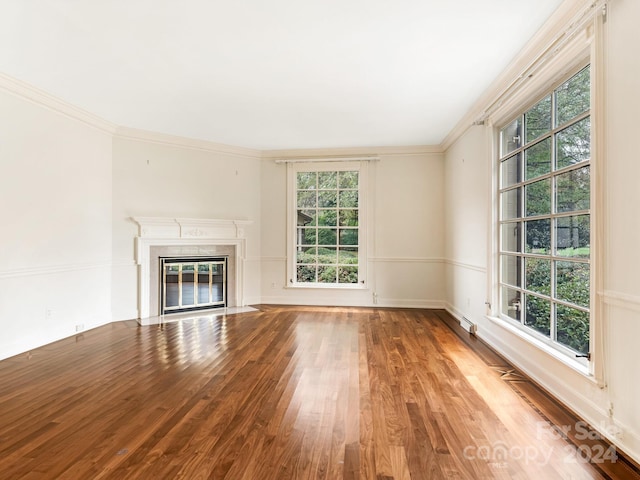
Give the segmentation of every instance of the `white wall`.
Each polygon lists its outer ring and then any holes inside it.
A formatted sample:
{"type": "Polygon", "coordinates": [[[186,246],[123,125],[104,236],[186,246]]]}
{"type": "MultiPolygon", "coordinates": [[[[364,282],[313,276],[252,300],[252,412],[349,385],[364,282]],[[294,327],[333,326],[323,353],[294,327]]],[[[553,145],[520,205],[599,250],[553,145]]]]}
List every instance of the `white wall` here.
{"type": "MultiPolygon", "coordinates": [[[[361,290],[287,288],[286,254],[287,244],[286,231],[287,167],[268,158],[263,161],[262,174],[262,301],[266,303],[343,305],[374,305],[373,293],[377,293],[377,304],[383,306],[442,307],[444,298],[444,264],[443,205],[444,195],[443,182],[444,174],[443,155],[439,153],[386,153],[369,165],[368,216],[368,242],[367,289],[361,290]]],[[[349,150],[351,155],[357,154],[356,150],[349,150]]],[[[325,152],[324,157],[333,153],[325,152]]]]}
{"type": "Polygon", "coordinates": [[[508,329],[487,319],[483,303],[490,280],[490,269],[485,273],[491,246],[484,243],[491,233],[491,222],[478,220],[486,217],[490,206],[492,163],[487,142],[490,134],[487,127],[472,127],[446,151],[447,260],[447,305],[453,314],[469,316],[478,326],[478,335],[584,418],[605,433],[612,434],[615,426],[622,428],[622,436],[609,435],[611,440],[636,460],[640,460],[640,376],[638,369],[637,344],[640,333],[640,257],[637,252],[640,241],[640,218],[637,213],[640,203],[638,180],[640,176],[640,161],[635,140],[637,136],[635,121],[640,110],[640,98],[637,80],[640,76],[640,58],[634,51],[640,39],[637,21],[640,17],[640,1],[614,0],[609,3],[605,36],[606,80],[604,158],[599,159],[604,168],[604,200],[605,238],[602,246],[604,271],[603,297],[605,306],[603,316],[606,351],[604,368],[607,387],[600,390],[592,380],[530,344],[508,329]]]}
{"type": "Polygon", "coordinates": [[[485,128],[476,126],[469,129],[465,135],[446,152],[445,185],[445,231],[446,245],[445,256],[447,260],[446,269],[446,296],[447,308],[459,317],[465,317],[473,323],[481,322],[486,311],[485,302],[487,298],[486,282],[488,233],[487,224],[491,221],[490,190],[490,172],[484,159],[489,150],[489,138],[485,128]]]}
{"type": "Polygon", "coordinates": [[[78,325],[82,330],[110,322],[111,202],[111,134],[54,109],[48,105],[25,99],[19,94],[0,89],[0,174],[3,182],[0,190],[3,224],[0,247],[0,358],[5,358],[74,334],[78,325]]]}
{"type": "Polygon", "coordinates": [[[260,174],[261,161],[259,155],[252,156],[250,151],[239,148],[236,154],[232,149],[218,150],[213,144],[190,147],[188,141],[183,139],[178,143],[159,135],[144,134],[137,137],[116,135],[113,141],[113,319],[138,318],[137,271],[134,253],[134,239],[138,234],[137,225],[130,218],[135,216],[221,219],[254,221],[245,230],[247,241],[245,300],[249,303],[258,303],[260,299],[260,197],[261,193],[260,174]]]}
{"type": "Polygon", "coordinates": [[[640,93],[637,80],[640,76],[640,57],[637,53],[640,37],[638,22],[640,18],[640,2],[627,0],[610,1],[607,23],[608,39],[604,54],[606,61],[605,134],[605,203],[604,276],[605,322],[608,356],[607,367],[610,399],[614,409],[614,417],[627,433],[622,442],[635,452],[635,459],[640,460],[640,372],[636,367],[638,363],[638,340],[640,336],[640,247],[640,187],[640,159],[637,142],[638,135],[636,122],[640,111],[640,93]]]}

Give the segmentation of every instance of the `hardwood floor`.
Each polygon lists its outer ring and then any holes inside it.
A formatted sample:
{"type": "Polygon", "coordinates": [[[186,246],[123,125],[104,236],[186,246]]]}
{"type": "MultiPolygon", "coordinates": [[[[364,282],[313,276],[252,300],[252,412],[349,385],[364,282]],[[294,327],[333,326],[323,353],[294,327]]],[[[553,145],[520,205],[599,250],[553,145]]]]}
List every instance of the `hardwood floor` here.
{"type": "Polygon", "coordinates": [[[603,441],[574,434],[578,421],[478,340],[451,326],[453,320],[443,311],[396,309],[263,306],[258,311],[211,319],[142,327],[131,321],[111,324],[0,362],[0,479],[306,479],[567,479],[640,478],[636,464],[620,458],[603,441]],[[583,459],[591,451],[593,463],[583,459]]]}

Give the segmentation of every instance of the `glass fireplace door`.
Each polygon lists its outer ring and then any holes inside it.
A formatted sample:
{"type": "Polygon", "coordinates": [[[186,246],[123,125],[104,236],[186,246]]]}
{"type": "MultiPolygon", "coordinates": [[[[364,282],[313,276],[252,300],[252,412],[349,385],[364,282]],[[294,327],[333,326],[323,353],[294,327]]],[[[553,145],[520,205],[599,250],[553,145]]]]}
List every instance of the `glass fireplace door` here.
{"type": "Polygon", "coordinates": [[[222,257],[202,259],[168,258],[161,258],[161,272],[162,314],[203,309],[207,308],[222,307],[226,305],[226,277],[227,257],[222,257]]]}

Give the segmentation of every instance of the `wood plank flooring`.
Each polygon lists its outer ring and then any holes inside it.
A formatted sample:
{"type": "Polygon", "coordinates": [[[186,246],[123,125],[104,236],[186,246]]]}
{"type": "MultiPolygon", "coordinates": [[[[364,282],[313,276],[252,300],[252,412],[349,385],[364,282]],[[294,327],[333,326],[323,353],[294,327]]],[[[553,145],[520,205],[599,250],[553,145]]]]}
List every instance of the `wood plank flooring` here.
{"type": "Polygon", "coordinates": [[[557,433],[579,421],[489,349],[457,327],[446,313],[438,310],[263,306],[256,312],[143,327],[132,321],[111,324],[0,362],[0,478],[5,479],[377,479],[595,479],[640,478],[636,464],[615,456],[615,451],[597,438],[590,443],[557,433]],[[594,453],[591,464],[584,452],[594,453]]]}

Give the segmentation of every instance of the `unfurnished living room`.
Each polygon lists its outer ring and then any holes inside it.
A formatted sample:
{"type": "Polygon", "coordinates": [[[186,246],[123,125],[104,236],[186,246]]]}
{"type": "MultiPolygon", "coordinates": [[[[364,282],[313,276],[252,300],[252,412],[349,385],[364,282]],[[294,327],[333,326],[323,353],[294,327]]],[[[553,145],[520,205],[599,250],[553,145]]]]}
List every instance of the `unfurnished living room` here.
{"type": "Polygon", "coordinates": [[[1,0],[0,5],[0,155],[2,226],[0,249],[0,478],[5,479],[515,479],[640,479],[640,379],[637,341],[640,336],[640,170],[635,119],[640,111],[640,1],[634,0],[269,0],[160,0],[1,0]]]}

